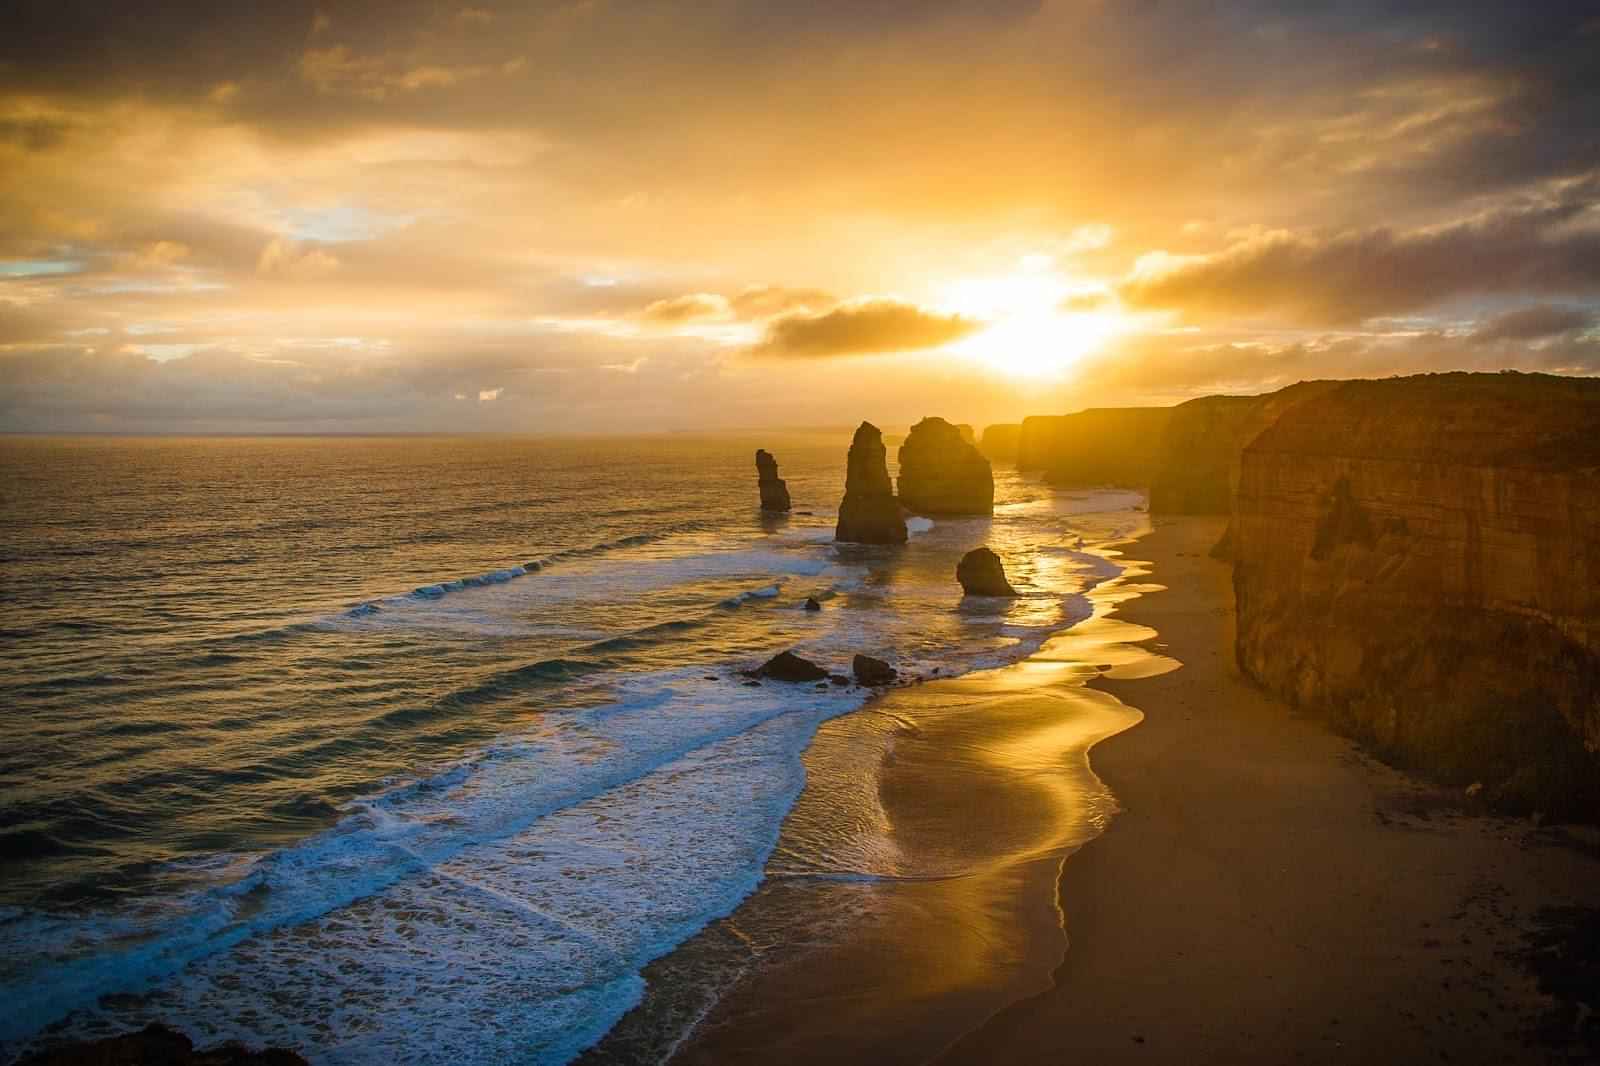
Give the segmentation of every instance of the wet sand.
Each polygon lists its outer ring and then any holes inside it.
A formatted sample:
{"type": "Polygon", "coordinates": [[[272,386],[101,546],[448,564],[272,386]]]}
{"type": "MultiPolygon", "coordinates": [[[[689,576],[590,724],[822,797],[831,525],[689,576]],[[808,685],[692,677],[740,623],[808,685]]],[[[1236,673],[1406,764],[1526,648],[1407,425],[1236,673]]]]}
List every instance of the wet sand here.
{"type": "Polygon", "coordinates": [[[1093,763],[1124,809],[1109,830],[1065,863],[1060,895],[1071,947],[1050,991],[1013,1005],[959,1043],[941,1062],[1270,1063],[1592,1061],[1581,1048],[1560,1045],[1571,1037],[1571,1023],[1517,959],[1539,907],[1600,903],[1600,865],[1591,832],[1538,829],[1533,823],[1464,813],[1461,797],[1429,788],[1364,757],[1312,717],[1297,714],[1240,680],[1233,665],[1231,571],[1205,556],[1220,528],[1212,519],[1166,520],[1136,548],[1168,590],[1129,603],[1126,616],[1154,627],[1184,670],[1143,681],[1095,683],[1146,710],[1142,725],[1095,748],[1093,763]]]}
{"type": "Polygon", "coordinates": [[[737,910],[646,971],[652,990],[643,1008],[624,1020],[584,1062],[631,1062],[662,1058],[659,1034],[695,1016],[701,1020],[673,1056],[674,1063],[714,1063],[758,1060],[916,1062],[930,1059],[1006,1005],[1048,989],[1066,946],[1055,893],[1064,855],[1104,830],[1116,802],[1088,765],[1091,745],[1138,722],[1140,713],[1086,683],[1106,671],[1132,677],[1178,668],[1178,663],[1136,645],[1156,634],[1110,617],[1115,605],[1139,593],[1141,566],[1125,561],[1125,573],[1090,590],[1094,615],[1014,666],[887,691],[858,713],[824,724],[806,755],[807,785],[785,825],[762,887],[737,910]],[[830,832],[844,822],[839,839],[875,838],[871,877],[796,874],[785,853],[827,854],[830,832]],[[707,997],[708,974],[740,969],[743,978],[707,997]]]}
{"type": "MultiPolygon", "coordinates": [[[[1127,552],[1152,564],[1097,592],[1097,615],[1016,667],[891,692],[864,712],[899,724],[878,790],[889,835],[922,855],[947,853],[952,877],[821,886],[774,878],[737,913],[698,939],[747,945],[749,973],[715,1002],[672,1058],[685,1063],[765,1061],[1198,1063],[1587,1061],[1573,1047],[1553,1051],[1534,1034],[1571,1028],[1517,958],[1535,912],[1544,905],[1600,904],[1600,851],[1593,836],[1465,813],[1459,801],[1371,761],[1316,722],[1268,699],[1235,675],[1229,569],[1205,556],[1222,528],[1218,519],[1167,520],[1127,552]],[[810,942],[794,930],[762,930],[758,918],[782,898],[829,930],[810,942]]],[[[624,1025],[599,1061],[634,1057],[624,1025]]],[[[791,822],[829,799],[810,785],[791,822]]],[[[819,734],[817,745],[851,742],[843,723],[819,734]]]]}

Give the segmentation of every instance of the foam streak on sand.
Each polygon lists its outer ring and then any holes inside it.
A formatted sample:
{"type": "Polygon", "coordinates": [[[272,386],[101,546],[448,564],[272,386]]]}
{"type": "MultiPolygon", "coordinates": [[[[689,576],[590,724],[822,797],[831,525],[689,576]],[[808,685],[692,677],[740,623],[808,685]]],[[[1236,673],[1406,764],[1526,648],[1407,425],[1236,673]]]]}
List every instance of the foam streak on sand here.
{"type": "Polygon", "coordinates": [[[939,1050],[1003,1005],[1046,988],[1065,948],[1053,887],[1064,857],[1104,829],[1117,803],[1088,766],[1091,745],[1138,722],[1140,713],[1085,683],[1100,676],[1148,676],[1177,668],[1177,662],[1138,646],[1156,634],[1110,616],[1116,605],[1152,587],[1137,583],[1142,570],[1102,548],[1102,579],[1090,594],[1094,614],[1015,665],[887,694],[862,713],[825,723],[806,755],[807,787],[787,819],[761,889],[734,914],[647,971],[652,990],[642,1005],[584,1060],[590,1065],[656,1060],[672,1050],[676,1061],[917,1061],[939,1050]],[[744,975],[711,988],[710,973],[744,975]]]}

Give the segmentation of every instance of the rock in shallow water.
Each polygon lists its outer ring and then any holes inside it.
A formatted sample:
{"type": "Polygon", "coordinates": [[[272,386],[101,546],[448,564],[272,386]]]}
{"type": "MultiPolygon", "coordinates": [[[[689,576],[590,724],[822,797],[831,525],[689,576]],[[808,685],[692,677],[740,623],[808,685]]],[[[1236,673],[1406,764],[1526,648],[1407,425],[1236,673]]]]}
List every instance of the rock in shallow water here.
{"type": "Polygon", "coordinates": [[[907,538],[907,529],[887,471],[886,452],[880,429],[864,421],[856,431],[848,454],[846,489],[840,508],[835,537],[837,541],[868,544],[903,544],[907,538]]]}
{"type": "Polygon", "coordinates": [[[820,666],[789,651],[784,651],[775,656],[753,672],[753,676],[788,682],[807,682],[827,679],[828,672],[820,666]]]}
{"type": "Polygon", "coordinates": [[[235,1045],[224,1045],[205,1050],[196,1050],[191,1040],[182,1034],[159,1024],[152,1024],[143,1030],[98,1040],[74,1043],[18,1060],[18,1066],[307,1066],[306,1060],[297,1054],[280,1048],[254,1051],[235,1045]]]}
{"type": "Polygon", "coordinates": [[[899,676],[897,670],[884,660],[860,654],[856,654],[852,662],[852,671],[857,682],[864,685],[879,685],[891,683],[899,676]]]}
{"type": "Polygon", "coordinates": [[[761,507],[762,511],[779,512],[788,512],[791,507],[791,500],[784,480],[778,477],[778,466],[774,456],[763,449],[758,449],[755,458],[758,474],[761,507]]]}
{"type": "Polygon", "coordinates": [[[1000,557],[986,546],[967,552],[958,563],[956,575],[965,593],[971,595],[1002,597],[1014,597],[1019,595],[1007,580],[1000,557]]]}

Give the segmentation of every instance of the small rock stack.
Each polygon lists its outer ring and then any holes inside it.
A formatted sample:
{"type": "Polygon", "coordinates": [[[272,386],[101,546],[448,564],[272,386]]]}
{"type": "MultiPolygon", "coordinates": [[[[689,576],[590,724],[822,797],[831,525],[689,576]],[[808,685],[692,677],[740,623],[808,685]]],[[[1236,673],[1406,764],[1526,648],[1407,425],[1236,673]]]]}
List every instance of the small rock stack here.
{"type": "Polygon", "coordinates": [[[788,512],[791,508],[791,502],[785,481],[778,477],[778,467],[774,456],[763,449],[757,449],[755,457],[758,473],[761,509],[770,512],[788,512]]]}
{"type": "Polygon", "coordinates": [[[1014,597],[1018,595],[1007,579],[1000,557],[987,547],[980,547],[965,554],[957,566],[956,575],[965,593],[969,595],[1003,597],[1014,597]]]}

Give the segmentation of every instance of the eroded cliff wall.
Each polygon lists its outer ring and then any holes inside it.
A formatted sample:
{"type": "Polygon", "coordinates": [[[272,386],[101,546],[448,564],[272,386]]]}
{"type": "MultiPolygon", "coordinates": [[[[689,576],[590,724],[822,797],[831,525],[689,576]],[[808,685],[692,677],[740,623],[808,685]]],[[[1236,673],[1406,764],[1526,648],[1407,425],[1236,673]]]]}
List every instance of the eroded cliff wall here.
{"type": "Polygon", "coordinates": [[[1150,486],[1150,508],[1153,513],[1204,514],[1230,513],[1239,478],[1240,460],[1244,448],[1279,417],[1303,401],[1345,383],[1337,381],[1306,381],[1266,394],[1254,396],[1207,396],[1175,406],[1161,440],[1161,447],[1150,486]]]}
{"type": "Polygon", "coordinates": [[[1017,460],[1022,427],[1018,424],[996,424],[986,427],[983,431],[979,448],[980,452],[993,462],[1013,462],[1017,460]]]}
{"type": "Polygon", "coordinates": [[[1312,707],[1392,760],[1462,786],[1478,781],[1504,807],[1594,819],[1600,811],[1600,381],[1517,374],[1454,374],[1325,385],[1279,415],[1242,449],[1233,522],[1239,665],[1246,674],[1295,704],[1312,707]]]}
{"type": "Polygon", "coordinates": [[[1064,416],[1030,416],[1023,421],[1019,439],[1017,465],[1020,470],[1041,471],[1051,482],[1063,484],[1113,484],[1143,487],[1149,484],[1159,460],[1162,436],[1173,409],[1165,407],[1094,408],[1064,416]]]}

